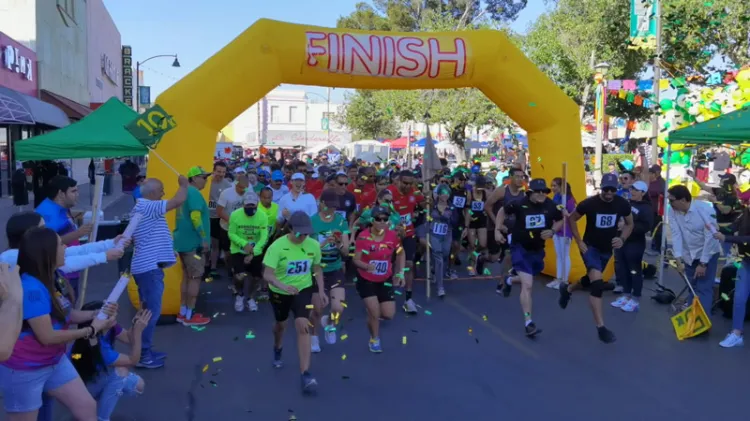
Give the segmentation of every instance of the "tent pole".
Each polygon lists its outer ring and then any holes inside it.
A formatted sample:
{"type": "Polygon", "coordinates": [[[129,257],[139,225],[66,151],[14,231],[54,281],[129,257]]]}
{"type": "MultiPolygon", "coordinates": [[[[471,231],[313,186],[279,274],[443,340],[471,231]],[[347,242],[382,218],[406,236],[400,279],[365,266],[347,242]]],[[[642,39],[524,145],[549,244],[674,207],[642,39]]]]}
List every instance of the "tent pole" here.
{"type": "MultiPolygon", "coordinates": [[[[667,160],[667,166],[665,180],[665,189],[663,201],[663,214],[661,227],[662,233],[660,249],[660,257],[658,263],[659,264],[658,285],[663,285],[664,266],[666,249],[668,220],[667,216],[668,196],[667,191],[669,187],[671,160],[671,144],[668,144],[665,156],[667,160]]],[[[654,157],[655,161],[658,157],[654,157]]]]}

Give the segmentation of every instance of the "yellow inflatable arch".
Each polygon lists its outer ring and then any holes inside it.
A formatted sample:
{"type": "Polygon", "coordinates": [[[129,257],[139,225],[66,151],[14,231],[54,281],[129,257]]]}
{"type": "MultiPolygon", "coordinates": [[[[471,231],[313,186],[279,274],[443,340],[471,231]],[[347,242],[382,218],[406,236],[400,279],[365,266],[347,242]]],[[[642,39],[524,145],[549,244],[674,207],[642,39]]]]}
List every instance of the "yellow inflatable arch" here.
{"type": "MultiPolygon", "coordinates": [[[[158,153],[183,174],[193,165],[211,168],[217,132],[267,93],[282,83],[368,89],[440,89],[476,87],[527,131],[533,177],[544,177],[548,182],[561,175],[561,163],[567,162],[569,179],[576,199],[585,198],[583,159],[577,105],[515,47],[503,33],[489,30],[464,32],[418,33],[367,32],[307,26],[262,19],[258,21],[220,51],[157,98],[156,103],[172,116],[177,125],[165,135],[158,147],[158,153]]],[[[173,315],[179,312],[181,272],[179,265],[166,271],[163,314],[173,315]]],[[[150,159],[147,176],[164,180],[168,198],[176,189],[175,175],[159,160],[150,159]]],[[[584,272],[579,252],[573,247],[571,279],[578,279],[584,272]]],[[[547,251],[546,271],[555,272],[555,255],[550,241],[547,251]]],[[[137,290],[131,281],[130,298],[138,306],[137,290]]],[[[174,217],[168,217],[170,225],[174,226],[174,217]]]]}

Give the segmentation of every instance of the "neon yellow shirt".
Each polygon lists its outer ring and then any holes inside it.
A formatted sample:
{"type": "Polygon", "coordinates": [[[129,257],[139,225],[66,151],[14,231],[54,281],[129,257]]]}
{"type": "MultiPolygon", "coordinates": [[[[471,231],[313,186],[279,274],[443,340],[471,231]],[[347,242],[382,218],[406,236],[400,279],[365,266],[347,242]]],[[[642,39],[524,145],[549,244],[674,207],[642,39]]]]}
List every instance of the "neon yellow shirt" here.
{"type": "MultiPolygon", "coordinates": [[[[288,239],[288,235],[284,235],[272,243],[266,252],[263,261],[264,265],[274,269],[276,278],[283,284],[295,287],[300,291],[304,289],[312,286],[312,275],[314,266],[319,266],[321,262],[321,251],[319,243],[308,236],[301,244],[294,244],[288,239]]],[[[269,284],[269,288],[276,293],[287,295],[289,294],[280,290],[269,284]]]]}
{"type": "Polygon", "coordinates": [[[257,212],[251,217],[246,215],[244,208],[240,208],[231,213],[229,223],[228,236],[230,240],[230,253],[235,254],[240,253],[247,254],[243,248],[249,244],[254,244],[253,255],[261,255],[268,240],[267,219],[266,215],[261,212],[257,212]]]}
{"type": "Polygon", "coordinates": [[[273,202],[269,208],[265,208],[262,203],[258,203],[257,210],[267,215],[268,219],[268,236],[269,240],[275,233],[276,227],[276,222],[278,214],[278,204],[273,202]]]}

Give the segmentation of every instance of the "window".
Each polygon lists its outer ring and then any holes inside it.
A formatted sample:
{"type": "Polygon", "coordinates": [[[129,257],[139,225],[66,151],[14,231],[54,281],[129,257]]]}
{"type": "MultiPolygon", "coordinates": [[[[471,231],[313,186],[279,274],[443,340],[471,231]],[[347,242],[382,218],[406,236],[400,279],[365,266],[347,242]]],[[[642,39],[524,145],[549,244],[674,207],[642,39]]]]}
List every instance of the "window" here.
{"type": "Polygon", "coordinates": [[[289,121],[290,123],[294,123],[298,122],[298,118],[297,117],[298,115],[297,110],[298,112],[298,107],[294,106],[290,106],[289,109],[289,121]]]}
{"type": "Polygon", "coordinates": [[[270,109],[270,119],[271,123],[279,123],[280,121],[279,108],[278,106],[271,106],[270,109]]]}

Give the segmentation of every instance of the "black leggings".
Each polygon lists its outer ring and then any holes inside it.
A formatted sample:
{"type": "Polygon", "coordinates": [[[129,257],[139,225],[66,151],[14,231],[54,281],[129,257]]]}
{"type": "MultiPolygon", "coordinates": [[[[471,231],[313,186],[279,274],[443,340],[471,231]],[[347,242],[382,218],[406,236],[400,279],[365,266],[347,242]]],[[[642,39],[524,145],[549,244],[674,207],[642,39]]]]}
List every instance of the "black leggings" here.
{"type": "Polygon", "coordinates": [[[643,284],[642,266],[643,256],[645,249],[645,243],[625,243],[621,249],[615,251],[615,271],[618,284],[622,285],[624,294],[632,294],[633,297],[640,297],[642,292],[643,284]]]}

